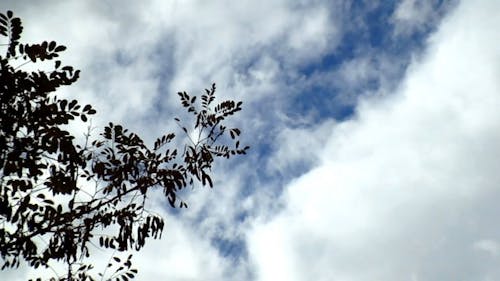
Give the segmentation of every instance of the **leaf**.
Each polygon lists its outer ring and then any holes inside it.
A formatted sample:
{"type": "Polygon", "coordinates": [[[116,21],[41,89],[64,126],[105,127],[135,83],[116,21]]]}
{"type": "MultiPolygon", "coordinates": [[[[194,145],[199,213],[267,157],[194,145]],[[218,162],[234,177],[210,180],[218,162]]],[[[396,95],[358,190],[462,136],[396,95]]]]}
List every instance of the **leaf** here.
{"type": "Polygon", "coordinates": [[[66,46],[61,45],[57,46],[54,50],[56,52],[60,52],[66,50],[66,46]]]}
{"type": "Polygon", "coordinates": [[[55,50],[53,49],[56,47],[56,43],[55,41],[51,41],[48,46],[49,51],[55,50]]]}
{"type": "Polygon", "coordinates": [[[207,181],[210,187],[211,189],[213,186],[213,184],[211,179],[210,176],[205,173],[202,173],[202,184],[205,185],[206,185],[207,181]]]}
{"type": "Polygon", "coordinates": [[[65,111],[66,105],[67,107],[68,101],[66,100],[61,100],[60,102],[60,106],[61,110],[65,111]]]}
{"type": "Polygon", "coordinates": [[[69,104],[69,108],[70,110],[74,108],[77,104],[77,100],[72,100],[69,104]]]}

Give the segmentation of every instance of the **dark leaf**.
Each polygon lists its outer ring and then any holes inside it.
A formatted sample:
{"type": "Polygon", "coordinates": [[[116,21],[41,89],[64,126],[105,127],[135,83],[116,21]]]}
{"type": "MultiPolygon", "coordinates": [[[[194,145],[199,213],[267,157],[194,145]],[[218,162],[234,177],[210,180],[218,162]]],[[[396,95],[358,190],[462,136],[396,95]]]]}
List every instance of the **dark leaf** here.
{"type": "Polygon", "coordinates": [[[56,52],[60,52],[66,50],[66,47],[62,45],[60,45],[56,47],[54,51],[56,52]]]}
{"type": "Polygon", "coordinates": [[[51,41],[48,46],[49,51],[55,50],[53,49],[56,47],[56,43],[55,41],[51,41]]]}

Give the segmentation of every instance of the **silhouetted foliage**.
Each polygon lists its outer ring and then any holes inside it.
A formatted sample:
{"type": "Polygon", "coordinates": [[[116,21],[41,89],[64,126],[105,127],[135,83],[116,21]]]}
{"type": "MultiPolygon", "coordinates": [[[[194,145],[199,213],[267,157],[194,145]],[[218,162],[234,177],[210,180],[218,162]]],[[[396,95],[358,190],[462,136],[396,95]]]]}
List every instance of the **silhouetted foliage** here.
{"type": "MultiPolygon", "coordinates": [[[[216,157],[229,157],[236,154],[244,154],[249,147],[240,147],[239,140],[240,130],[236,128],[229,129],[224,126],[225,119],[241,110],[241,102],[225,101],[214,106],[215,84],[201,96],[201,104],[184,92],[179,93],[182,105],[193,115],[195,136],[191,137],[176,117],[189,142],[180,150],[169,147],[175,135],[171,133],[160,136],[150,148],[136,133],[130,132],[121,125],[109,123],[95,139],[86,133],[85,144],[79,145],[65,127],[78,118],[83,122],[88,122],[88,116],[97,113],[91,105],[81,106],[78,101],[62,99],[54,94],[60,86],[70,85],[79,79],[79,71],[70,66],[61,66],[61,61],[55,59],[67,48],[53,41],[36,44],[23,44],[19,42],[22,29],[21,20],[9,12],[0,15],[0,34],[8,39],[5,55],[0,56],[0,253],[2,269],[16,267],[23,261],[33,268],[47,267],[53,262],[67,264],[67,272],[58,280],[95,280],[88,271],[94,267],[87,260],[90,246],[114,249],[118,252],[141,249],[148,238],[160,238],[164,227],[164,219],[144,209],[148,193],[153,189],[161,189],[171,207],[187,207],[187,203],[178,198],[179,191],[196,182],[213,187],[210,171],[216,157]],[[54,60],[54,68],[49,71],[23,71],[23,64],[54,60]],[[221,145],[220,139],[227,136],[221,145]],[[109,234],[102,234],[104,228],[109,234]]],[[[127,280],[134,277],[138,271],[132,267],[131,255],[124,259],[114,255],[107,266],[112,269],[108,276],[99,275],[107,280],[127,280]]]]}

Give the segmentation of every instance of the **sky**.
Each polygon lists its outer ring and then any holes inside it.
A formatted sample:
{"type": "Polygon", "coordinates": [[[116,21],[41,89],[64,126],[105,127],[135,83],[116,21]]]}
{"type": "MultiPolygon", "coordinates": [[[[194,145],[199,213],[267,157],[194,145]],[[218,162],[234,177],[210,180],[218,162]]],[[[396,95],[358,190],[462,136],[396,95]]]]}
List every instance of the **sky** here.
{"type": "MultiPolygon", "coordinates": [[[[500,31],[500,0],[412,0],[390,1],[307,0],[61,1],[2,1],[2,11],[10,9],[23,20],[25,42],[53,40],[68,47],[62,60],[82,70],[81,79],[58,94],[92,104],[99,111],[92,121],[98,127],[110,121],[123,124],[152,142],[156,136],[175,129],[173,118],[182,110],[175,93],[184,90],[196,95],[216,81],[218,98],[243,100],[243,110],[233,121],[243,132],[242,140],[252,148],[247,156],[219,162],[213,170],[215,189],[195,188],[186,196],[190,207],[177,213],[170,210],[164,197],[151,198],[150,205],[167,219],[163,239],[152,241],[133,257],[140,274],[135,280],[237,280],[248,281],[287,280],[337,280],[341,281],[398,280],[500,280],[500,187],[500,111],[500,31]]],[[[40,272],[24,267],[17,270],[0,272],[0,280],[26,280],[40,272]]],[[[97,267],[106,263],[110,253],[97,252],[94,257],[97,267]]],[[[71,130],[81,135],[84,128],[76,124],[71,130]]]]}

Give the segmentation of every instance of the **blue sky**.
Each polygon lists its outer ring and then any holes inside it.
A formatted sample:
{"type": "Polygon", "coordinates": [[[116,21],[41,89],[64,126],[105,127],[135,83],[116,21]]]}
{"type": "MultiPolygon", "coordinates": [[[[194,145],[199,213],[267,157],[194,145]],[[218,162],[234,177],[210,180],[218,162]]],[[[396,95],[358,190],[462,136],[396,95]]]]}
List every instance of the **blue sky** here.
{"type": "MultiPolygon", "coordinates": [[[[217,82],[219,98],[244,100],[244,109],[233,122],[243,130],[243,140],[253,148],[248,156],[218,163],[214,171],[215,189],[197,188],[186,194],[190,209],[172,213],[163,197],[152,198],[150,207],[166,216],[166,229],[162,240],[152,242],[134,257],[140,271],[137,280],[499,280],[500,230],[498,226],[499,173],[500,106],[500,37],[498,33],[500,2],[496,0],[459,1],[428,0],[375,1],[311,0],[173,1],[51,1],[50,5],[28,1],[6,1],[1,5],[23,18],[25,41],[55,40],[69,47],[62,59],[82,70],[81,81],[60,93],[94,105],[99,112],[92,122],[98,127],[110,121],[121,123],[152,141],[156,135],[176,130],[173,118],[180,114],[176,91],[199,93],[213,82],[217,82]]],[[[0,280],[24,280],[35,272],[23,267],[19,271],[0,272],[0,280]]],[[[97,251],[94,257],[96,265],[108,258],[110,254],[97,251]]],[[[84,128],[75,123],[72,129],[78,135],[84,128]]]]}

